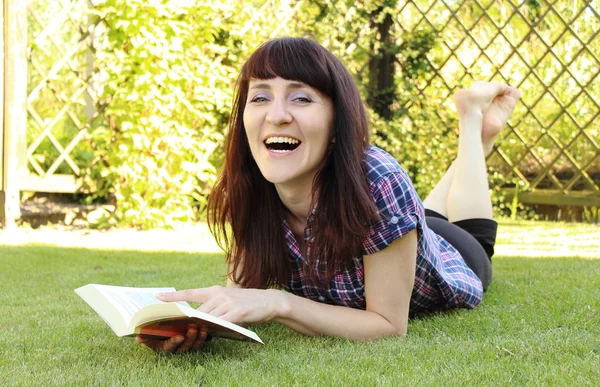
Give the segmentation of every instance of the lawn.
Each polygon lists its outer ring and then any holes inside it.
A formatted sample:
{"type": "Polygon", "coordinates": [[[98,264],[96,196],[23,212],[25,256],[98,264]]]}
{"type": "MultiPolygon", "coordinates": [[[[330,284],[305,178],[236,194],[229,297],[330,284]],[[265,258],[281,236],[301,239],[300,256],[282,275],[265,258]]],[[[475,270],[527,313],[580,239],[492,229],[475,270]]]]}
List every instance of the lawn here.
{"type": "Polygon", "coordinates": [[[0,385],[259,385],[558,385],[600,385],[600,228],[595,226],[542,223],[503,223],[499,237],[498,256],[494,258],[494,280],[481,305],[475,309],[436,314],[411,320],[408,336],[368,342],[353,342],[342,339],[304,337],[277,324],[252,327],[265,342],[264,346],[226,340],[212,340],[201,352],[181,355],[157,354],[135,343],[132,338],[117,338],[108,327],[72,290],[89,282],[143,287],[174,286],[180,289],[224,283],[222,255],[217,253],[90,249],[44,245],[0,245],[0,385]]]}

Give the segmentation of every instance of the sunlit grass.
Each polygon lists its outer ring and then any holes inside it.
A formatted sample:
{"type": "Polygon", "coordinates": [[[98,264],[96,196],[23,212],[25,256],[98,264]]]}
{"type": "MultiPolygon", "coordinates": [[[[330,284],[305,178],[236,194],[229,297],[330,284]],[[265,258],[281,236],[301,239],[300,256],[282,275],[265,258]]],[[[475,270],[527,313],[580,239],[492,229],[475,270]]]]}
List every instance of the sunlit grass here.
{"type": "Polygon", "coordinates": [[[193,225],[177,225],[172,229],[154,229],[141,231],[131,228],[100,230],[74,228],[66,232],[57,226],[43,227],[36,229],[29,227],[21,227],[16,229],[6,230],[0,229],[0,245],[11,245],[38,244],[65,247],[79,247],[91,249],[129,250],[148,251],[170,251],[216,253],[221,251],[211,234],[206,223],[200,223],[193,225]]]}
{"type": "MultiPolygon", "coordinates": [[[[600,385],[600,286],[600,259],[578,258],[576,252],[550,258],[502,254],[494,259],[494,280],[481,305],[473,311],[464,310],[427,316],[411,320],[407,337],[360,343],[339,339],[303,337],[275,323],[252,328],[265,340],[265,346],[215,339],[199,353],[180,355],[156,354],[135,343],[131,338],[117,338],[108,327],[72,290],[88,282],[135,286],[173,286],[181,288],[224,284],[223,254],[70,248],[44,245],[0,245],[0,374],[4,385],[343,385],[600,385]]],[[[557,245],[556,236],[565,235],[563,242],[574,248],[582,245],[600,251],[600,242],[594,227],[545,223],[505,223],[501,229],[498,250],[510,244],[543,249],[557,245]]],[[[135,245],[132,235],[128,244],[135,245]]]]}
{"type": "Polygon", "coordinates": [[[559,257],[572,256],[592,258],[600,258],[600,225],[589,224],[521,221],[501,220],[498,234],[496,254],[500,256],[543,257],[559,257]]]}

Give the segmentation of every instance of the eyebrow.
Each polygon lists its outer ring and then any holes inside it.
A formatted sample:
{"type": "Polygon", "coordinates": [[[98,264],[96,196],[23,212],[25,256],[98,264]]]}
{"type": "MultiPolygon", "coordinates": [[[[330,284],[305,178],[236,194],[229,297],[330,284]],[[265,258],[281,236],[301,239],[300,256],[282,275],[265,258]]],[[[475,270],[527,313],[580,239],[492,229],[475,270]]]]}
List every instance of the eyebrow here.
{"type": "MultiPolygon", "coordinates": [[[[307,88],[308,86],[302,83],[298,82],[291,82],[286,85],[287,90],[288,89],[298,89],[307,88]]],[[[249,88],[252,89],[271,89],[271,85],[267,83],[258,83],[249,88]]]]}

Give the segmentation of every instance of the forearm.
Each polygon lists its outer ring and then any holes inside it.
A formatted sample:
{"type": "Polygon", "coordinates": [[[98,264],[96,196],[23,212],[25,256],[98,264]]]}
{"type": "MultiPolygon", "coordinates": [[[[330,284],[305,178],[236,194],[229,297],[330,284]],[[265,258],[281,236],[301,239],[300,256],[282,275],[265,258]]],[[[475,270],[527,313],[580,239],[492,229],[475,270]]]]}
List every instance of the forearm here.
{"type": "Polygon", "coordinates": [[[407,334],[407,319],[395,325],[378,313],[367,310],[360,310],[347,307],[329,305],[320,303],[281,291],[274,291],[278,292],[279,306],[277,314],[274,320],[283,324],[296,331],[306,335],[318,335],[349,338],[353,340],[367,340],[385,336],[394,336],[407,334]]]}
{"type": "MultiPolygon", "coordinates": [[[[273,289],[263,290],[269,301],[267,309],[272,309],[272,320],[281,323],[302,334],[313,336],[327,336],[344,337],[356,340],[367,340],[385,336],[402,335],[406,334],[406,324],[396,329],[391,323],[378,313],[346,307],[323,304],[282,291],[273,289]]],[[[227,288],[242,288],[228,277],[227,288]]]]}
{"type": "Polygon", "coordinates": [[[459,113],[459,131],[461,135],[466,132],[476,134],[481,138],[482,120],[482,115],[480,111],[472,110],[467,111],[459,113]]]}
{"type": "Polygon", "coordinates": [[[417,230],[415,229],[393,241],[388,247],[373,254],[363,256],[365,288],[367,310],[361,310],[345,307],[323,304],[287,293],[274,290],[274,297],[278,298],[278,308],[273,319],[299,332],[309,335],[323,335],[349,338],[355,340],[367,340],[385,336],[397,336],[407,334],[407,329],[411,295],[413,291],[416,261],[417,239],[417,230]]]}

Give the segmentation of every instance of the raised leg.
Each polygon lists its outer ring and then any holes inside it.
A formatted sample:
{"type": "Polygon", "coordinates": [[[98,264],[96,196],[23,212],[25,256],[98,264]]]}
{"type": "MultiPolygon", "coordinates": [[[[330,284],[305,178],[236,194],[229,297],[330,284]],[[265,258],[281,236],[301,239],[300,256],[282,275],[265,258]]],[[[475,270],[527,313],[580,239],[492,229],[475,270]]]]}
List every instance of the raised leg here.
{"type": "Polygon", "coordinates": [[[486,163],[481,134],[482,122],[482,115],[468,115],[459,122],[459,136],[457,157],[454,163],[454,171],[448,192],[447,203],[447,212],[449,221],[454,222],[465,219],[484,218],[489,219],[493,218],[492,206],[490,198],[486,163]]]}
{"type": "Polygon", "coordinates": [[[423,202],[425,208],[432,210],[447,218],[448,218],[447,203],[448,194],[453,178],[455,166],[455,162],[453,162],[435,187],[430,192],[423,202]]]}
{"type": "MultiPolygon", "coordinates": [[[[448,209],[448,195],[454,180],[454,176],[457,163],[455,159],[439,182],[429,194],[424,201],[425,208],[432,210],[448,218],[449,218],[448,209]]],[[[485,133],[481,135],[480,139],[476,145],[473,136],[469,136],[469,141],[463,141],[463,146],[482,147],[485,159],[491,153],[496,138],[500,130],[492,131],[488,129],[485,133]]],[[[466,164],[467,168],[471,168],[471,163],[461,163],[461,165],[466,164]]],[[[460,139],[459,141],[459,153],[461,152],[460,139]]],[[[454,199],[450,206],[454,206],[454,199]]],[[[469,170],[465,174],[470,175],[469,170]]],[[[473,156],[466,156],[467,159],[473,156]]],[[[480,162],[476,160],[476,165],[480,162]]],[[[474,152],[467,151],[470,154],[474,152]]],[[[467,198],[471,197],[470,193],[467,198]]],[[[489,194],[487,194],[488,199],[489,201],[489,194]]],[[[475,156],[477,160],[479,156],[475,156]]],[[[453,220],[452,221],[461,220],[459,219],[453,220]]],[[[487,182],[487,173],[486,180],[487,182]]]]}
{"type": "Polygon", "coordinates": [[[459,111],[467,114],[459,114],[459,137],[457,157],[440,181],[424,201],[424,207],[435,211],[448,218],[452,222],[466,219],[481,218],[493,219],[487,174],[486,158],[492,151],[495,140],[511,114],[521,94],[517,89],[504,85],[481,82],[476,82],[470,89],[458,91],[455,95],[455,100],[459,111]]]}

